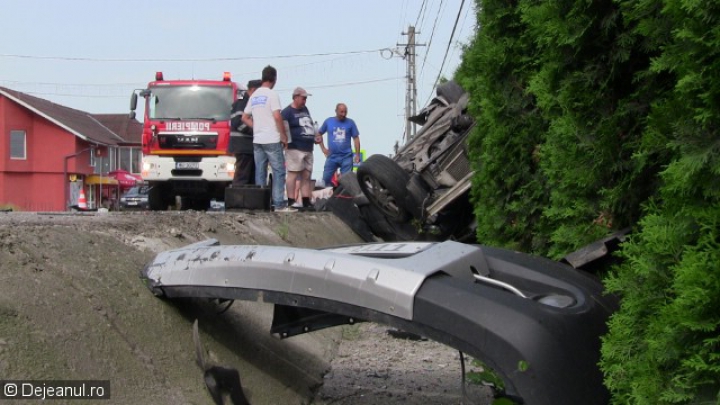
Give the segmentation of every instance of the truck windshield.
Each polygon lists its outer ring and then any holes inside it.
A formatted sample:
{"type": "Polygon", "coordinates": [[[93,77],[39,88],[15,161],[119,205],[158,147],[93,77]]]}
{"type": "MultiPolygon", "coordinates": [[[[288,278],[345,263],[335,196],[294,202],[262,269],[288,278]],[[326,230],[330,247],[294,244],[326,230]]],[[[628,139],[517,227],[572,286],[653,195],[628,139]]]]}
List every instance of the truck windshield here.
{"type": "Polygon", "coordinates": [[[153,119],[204,119],[220,121],[230,119],[231,107],[233,100],[233,91],[231,86],[207,86],[189,85],[181,86],[153,87],[148,100],[148,118],[153,119]]]}

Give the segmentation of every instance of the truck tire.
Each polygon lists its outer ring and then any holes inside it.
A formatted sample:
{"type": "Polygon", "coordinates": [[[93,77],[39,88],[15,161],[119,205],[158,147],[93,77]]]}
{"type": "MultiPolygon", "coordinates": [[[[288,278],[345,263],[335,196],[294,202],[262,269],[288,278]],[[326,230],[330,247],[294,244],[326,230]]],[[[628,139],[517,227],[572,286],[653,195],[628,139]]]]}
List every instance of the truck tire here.
{"type": "Polygon", "coordinates": [[[150,188],[148,195],[148,205],[150,210],[152,211],[167,210],[167,205],[165,201],[164,191],[164,187],[160,185],[155,185],[150,188]]]}
{"type": "Polygon", "coordinates": [[[406,208],[404,203],[407,192],[406,188],[410,177],[395,161],[383,155],[376,154],[369,157],[365,162],[361,164],[357,171],[359,184],[363,192],[371,203],[376,207],[389,219],[400,223],[405,222],[410,218],[410,214],[406,208]]]}

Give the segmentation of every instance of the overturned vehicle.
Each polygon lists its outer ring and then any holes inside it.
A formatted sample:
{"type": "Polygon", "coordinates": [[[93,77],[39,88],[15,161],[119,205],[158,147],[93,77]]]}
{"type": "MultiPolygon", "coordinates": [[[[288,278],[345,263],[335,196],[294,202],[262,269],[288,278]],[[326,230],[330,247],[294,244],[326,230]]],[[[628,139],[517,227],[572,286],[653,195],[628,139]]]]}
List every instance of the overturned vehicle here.
{"type": "Polygon", "coordinates": [[[468,155],[467,139],[474,125],[474,119],[467,113],[468,95],[456,82],[450,81],[438,87],[436,95],[426,107],[409,120],[423,126],[414,137],[400,149],[393,158],[382,155],[371,155],[358,169],[357,176],[360,187],[369,204],[360,208],[367,222],[377,235],[387,240],[395,240],[392,235],[402,235],[401,238],[440,240],[450,238],[463,241],[474,241],[474,219],[469,194],[473,172],[468,155]]]}

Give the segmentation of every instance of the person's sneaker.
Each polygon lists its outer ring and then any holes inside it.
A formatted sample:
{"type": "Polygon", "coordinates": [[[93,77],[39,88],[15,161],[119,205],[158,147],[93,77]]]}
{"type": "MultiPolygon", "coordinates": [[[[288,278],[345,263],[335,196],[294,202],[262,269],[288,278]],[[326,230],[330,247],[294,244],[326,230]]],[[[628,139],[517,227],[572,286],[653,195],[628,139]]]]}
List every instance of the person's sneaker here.
{"type": "Polygon", "coordinates": [[[276,207],[275,212],[282,213],[293,213],[298,211],[297,209],[290,207],[284,206],[286,207],[277,208],[276,207]]]}
{"type": "Polygon", "coordinates": [[[295,202],[290,206],[293,208],[301,208],[303,207],[302,202],[297,201],[295,202]]]}

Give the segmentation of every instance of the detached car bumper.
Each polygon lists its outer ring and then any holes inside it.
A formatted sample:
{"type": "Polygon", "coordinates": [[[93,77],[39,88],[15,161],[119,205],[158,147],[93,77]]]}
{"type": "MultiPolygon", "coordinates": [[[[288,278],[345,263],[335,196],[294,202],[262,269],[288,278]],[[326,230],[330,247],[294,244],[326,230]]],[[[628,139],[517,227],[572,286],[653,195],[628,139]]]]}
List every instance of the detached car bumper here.
{"type": "Polygon", "coordinates": [[[271,331],[282,338],[330,326],[365,321],[379,322],[436,340],[477,358],[493,369],[504,380],[506,393],[526,404],[605,404],[609,400],[599,370],[600,336],[606,332],[605,322],[617,305],[615,298],[603,294],[601,284],[590,276],[559,263],[507,250],[452,242],[363,244],[318,250],[254,245],[219,246],[214,239],[161,253],[141,271],[141,277],[153,293],[170,298],[181,297],[262,300],[276,304],[275,317],[271,331]]]}

